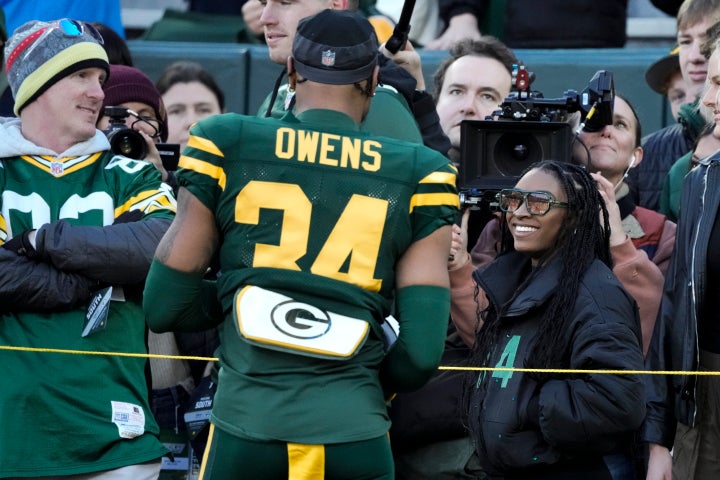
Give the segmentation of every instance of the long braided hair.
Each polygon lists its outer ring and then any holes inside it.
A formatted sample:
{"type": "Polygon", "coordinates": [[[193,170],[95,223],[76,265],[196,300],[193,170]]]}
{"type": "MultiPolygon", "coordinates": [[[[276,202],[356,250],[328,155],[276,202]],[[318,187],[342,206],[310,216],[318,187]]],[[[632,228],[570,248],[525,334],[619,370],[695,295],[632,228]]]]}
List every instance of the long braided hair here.
{"type": "MultiPolygon", "coordinates": [[[[570,322],[581,279],[596,257],[611,268],[612,264],[609,243],[610,231],[603,226],[609,225],[608,213],[595,181],[582,166],[550,160],[546,160],[533,165],[526,171],[539,170],[550,174],[558,180],[567,196],[568,207],[555,242],[555,248],[539,259],[538,265],[517,288],[513,297],[496,311],[492,306],[478,313],[484,324],[477,333],[471,361],[474,366],[485,366],[499,340],[500,334],[500,322],[504,311],[519,293],[523,291],[550,258],[558,258],[561,263],[561,273],[557,287],[542,315],[539,331],[533,349],[524,368],[559,368],[569,346],[567,338],[567,326],[570,322]]],[[[501,222],[502,239],[500,255],[514,251],[514,243],[506,222],[506,214],[502,215],[501,222]]],[[[491,376],[485,375],[485,382],[491,376]]]]}

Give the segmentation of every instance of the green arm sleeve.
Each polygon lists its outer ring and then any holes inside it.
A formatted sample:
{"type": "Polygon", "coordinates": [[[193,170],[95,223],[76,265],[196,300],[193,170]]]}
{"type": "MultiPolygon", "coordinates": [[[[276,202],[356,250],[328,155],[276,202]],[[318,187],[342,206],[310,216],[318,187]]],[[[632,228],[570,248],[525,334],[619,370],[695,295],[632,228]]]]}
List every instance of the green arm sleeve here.
{"type": "Polygon", "coordinates": [[[425,384],[437,370],[443,351],[450,311],[450,292],[447,288],[423,285],[406,287],[398,290],[396,300],[398,322],[400,326],[398,339],[390,348],[381,365],[380,376],[383,387],[386,394],[415,390],[425,384]]]}
{"type": "Polygon", "coordinates": [[[157,259],[153,259],[146,281],[143,297],[143,308],[147,324],[151,330],[158,333],[170,331],[183,331],[187,332],[204,330],[220,324],[223,319],[221,307],[217,299],[215,281],[203,280],[203,274],[182,272],[166,266],[157,259]]]}

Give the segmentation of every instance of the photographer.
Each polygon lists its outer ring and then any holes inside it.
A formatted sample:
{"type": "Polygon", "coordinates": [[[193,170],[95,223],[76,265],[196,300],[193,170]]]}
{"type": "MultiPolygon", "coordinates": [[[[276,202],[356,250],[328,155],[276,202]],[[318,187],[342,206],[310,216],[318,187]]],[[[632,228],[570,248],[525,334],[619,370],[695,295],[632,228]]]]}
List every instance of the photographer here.
{"type": "Polygon", "coordinates": [[[455,44],[449,51],[449,57],[441,63],[434,75],[434,96],[441,127],[451,142],[450,158],[456,162],[460,160],[460,123],[465,120],[483,120],[494,112],[511,91],[513,65],[519,62],[512,51],[500,41],[491,36],[484,36],[477,40],[466,39],[455,44]]]}
{"type": "MultiPolygon", "coordinates": [[[[110,77],[103,87],[105,94],[103,107],[119,106],[134,113],[121,112],[125,122],[124,127],[138,132],[142,137],[130,137],[145,141],[144,150],[133,148],[137,153],[133,155],[151,163],[162,173],[163,181],[176,191],[178,187],[173,172],[164,169],[156,143],[167,140],[168,132],[166,111],[160,93],[148,77],[137,68],[120,65],[110,65],[110,77]]],[[[151,400],[151,410],[161,429],[160,438],[165,443],[187,444],[186,426],[183,417],[191,395],[206,375],[206,362],[152,358],[149,360],[152,383],[151,400]]],[[[177,333],[171,332],[160,334],[149,332],[148,339],[149,352],[153,354],[198,356],[211,357],[218,344],[217,330],[211,329],[203,332],[191,333],[177,333]]],[[[108,115],[101,115],[97,126],[107,132],[111,120],[108,115]]],[[[190,455],[190,451],[175,452],[175,461],[182,461],[190,455]]],[[[107,134],[112,137],[113,133],[126,134],[126,130],[119,130],[107,134]]]]}
{"type": "MultiPolygon", "coordinates": [[[[166,141],[168,136],[167,123],[167,114],[160,94],[150,79],[141,71],[137,68],[123,65],[110,65],[110,74],[108,80],[103,87],[105,94],[102,108],[114,106],[129,109],[125,118],[125,124],[127,128],[138,132],[145,141],[145,145],[135,149],[139,153],[135,154],[124,152],[126,156],[145,160],[153,164],[157,170],[161,172],[163,181],[175,188],[174,176],[165,169],[155,144],[166,141]]],[[[97,126],[100,130],[107,131],[112,119],[103,111],[97,120],[97,126]]]]}

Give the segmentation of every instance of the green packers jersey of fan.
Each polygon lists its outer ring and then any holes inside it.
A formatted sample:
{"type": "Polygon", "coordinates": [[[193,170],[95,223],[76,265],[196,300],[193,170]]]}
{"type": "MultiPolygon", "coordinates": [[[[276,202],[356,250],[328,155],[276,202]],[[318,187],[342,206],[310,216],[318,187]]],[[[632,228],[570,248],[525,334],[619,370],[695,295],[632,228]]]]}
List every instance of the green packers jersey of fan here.
{"type": "Polygon", "coordinates": [[[457,213],[456,169],[446,158],[425,146],[361,132],[351,118],[341,113],[327,110],[309,110],[295,117],[290,113],[279,119],[224,114],[195,124],[180,162],[178,181],[214,213],[221,237],[218,292],[226,317],[221,332],[219,383],[211,419],[218,427],[240,437],[257,440],[277,440],[309,444],[350,442],[374,438],[388,432],[389,422],[377,371],[384,354],[380,323],[388,315],[393,295],[396,263],[411,243],[454,221],[457,213]],[[290,337],[313,337],[308,343],[339,332],[330,349],[350,338],[358,340],[356,349],[327,355],[323,348],[287,349],[284,340],[257,339],[250,330],[253,319],[273,326],[290,337]],[[354,325],[370,325],[366,338],[355,337],[354,325]]]}
{"type": "MultiPolygon", "coordinates": [[[[38,477],[77,474],[117,468],[160,458],[166,451],[157,438],[159,430],[149,408],[145,374],[146,358],[102,354],[108,352],[146,354],[146,330],[141,303],[128,300],[111,301],[104,328],[83,337],[87,306],[63,312],[39,313],[0,307],[0,344],[21,350],[0,352],[0,374],[3,384],[0,390],[0,477],[38,477]],[[44,349],[60,350],[66,353],[49,352],[44,349]]],[[[148,163],[115,156],[108,151],[76,157],[28,156],[5,158],[0,161],[2,240],[61,219],[73,225],[106,226],[125,211],[139,209],[148,217],[173,218],[176,206],[171,189],[161,182],[159,173],[148,163]]]]}

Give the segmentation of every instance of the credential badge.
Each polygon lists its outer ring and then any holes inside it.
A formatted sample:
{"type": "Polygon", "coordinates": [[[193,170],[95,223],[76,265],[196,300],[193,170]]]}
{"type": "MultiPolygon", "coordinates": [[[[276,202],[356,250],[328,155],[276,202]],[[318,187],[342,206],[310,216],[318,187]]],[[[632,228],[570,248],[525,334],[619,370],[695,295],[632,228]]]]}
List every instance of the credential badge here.
{"type": "Polygon", "coordinates": [[[329,67],[331,67],[335,65],[335,52],[331,50],[327,50],[322,52],[322,56],[321,61],[322,65],[329,67]]]}

